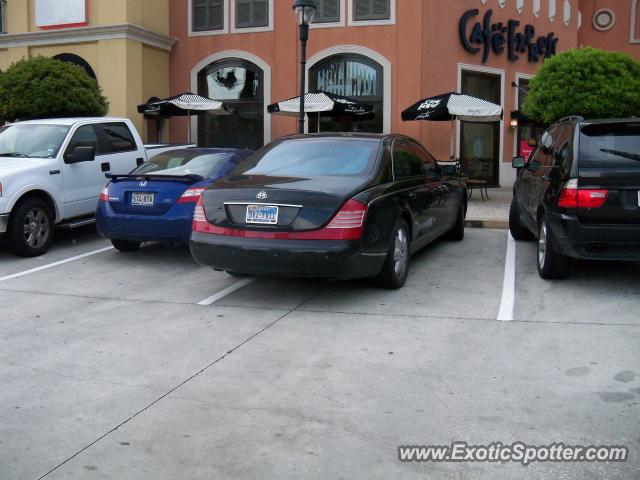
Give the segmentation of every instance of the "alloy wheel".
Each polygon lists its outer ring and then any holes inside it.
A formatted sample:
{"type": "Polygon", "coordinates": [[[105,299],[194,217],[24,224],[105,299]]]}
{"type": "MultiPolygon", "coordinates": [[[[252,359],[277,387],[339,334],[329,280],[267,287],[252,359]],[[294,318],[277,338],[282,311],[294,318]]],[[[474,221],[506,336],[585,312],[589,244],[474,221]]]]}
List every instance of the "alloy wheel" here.
{"type": "Polygon", "coordinates": [[[397,278],[402,278],[407,267],[408,253],[408,241],[406,232],[404,228],[399,228],[395,236],[394,251],[393,260],[394,258],[394,271],[397,278]]]}
{"type": "Polygon", "coordinates": [[[541,226],[540,231],[538,246],[538,261],[541,268],[544,266],[546,258],[547,250],[547,227],[544,221],[541,226]]]}
{"type": "Polygon", "coordinates": [[[47,242],[51,233],[51,227],[49,218],[45,210],[39,207],[36,207],[29,210],[25,216],[24,221],[24,238],[29,247],[34,248],[39,248],[47,242]]]}

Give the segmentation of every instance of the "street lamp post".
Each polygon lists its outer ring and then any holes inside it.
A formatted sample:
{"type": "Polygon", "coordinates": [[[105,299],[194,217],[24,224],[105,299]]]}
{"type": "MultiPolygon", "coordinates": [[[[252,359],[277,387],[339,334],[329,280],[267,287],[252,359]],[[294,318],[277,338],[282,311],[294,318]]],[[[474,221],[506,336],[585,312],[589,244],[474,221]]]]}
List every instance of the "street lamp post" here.
{"type": "Polygon", "coordinates": [[[304,102],[306,78],[306,47],[309,34],[309,26],[313,21],[317,7],[313,0],[295,0],[293,7],[298,21],[301,46],[301,65],[300,100],[299,123],[299,133],[304,135],[305,113],[305,107],[304,102]]]}

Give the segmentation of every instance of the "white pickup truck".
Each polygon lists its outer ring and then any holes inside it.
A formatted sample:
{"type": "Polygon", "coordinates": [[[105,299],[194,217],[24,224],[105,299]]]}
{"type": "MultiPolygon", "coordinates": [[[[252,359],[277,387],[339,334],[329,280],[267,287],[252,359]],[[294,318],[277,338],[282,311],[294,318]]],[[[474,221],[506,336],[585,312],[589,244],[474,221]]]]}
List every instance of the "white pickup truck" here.
{"type": "Polygon", "coordinates": [[[145,147],[136,129],[129,119],[100,117],[90,118],[48,119],[27,121],[6,125],[0,128],[0,236],[4,236],[7,244],[12,251],[21,256],[36,256],[44,253],[51,244],[54,227],[65,226],[72,228],[92,222],[100,193],[106,182],[105,173],[126,174],[152,156],[180,146],[156,145],[145,147]]]}

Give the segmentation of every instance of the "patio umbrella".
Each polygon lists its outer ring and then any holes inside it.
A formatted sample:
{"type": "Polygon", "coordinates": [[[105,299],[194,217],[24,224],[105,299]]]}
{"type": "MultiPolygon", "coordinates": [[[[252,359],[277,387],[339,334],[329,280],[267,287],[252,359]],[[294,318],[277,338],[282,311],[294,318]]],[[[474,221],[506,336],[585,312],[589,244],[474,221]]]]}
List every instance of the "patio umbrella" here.
{"type": "MultiPolygon", "coordinates": [[[[304,107],[307,114],[317,113],[318,117],[318,133],[320,130],[320,125],[319,118],[322,113],[339,114],[363,115],[371,113],[373,109],[372,105],[359,102],[353,99],[323,91],[316,91],[305,94],[304,101],[305,105],[304,107]]],[[[300,96],[296,96],[270,105],[267,108],[268,112],[272,114],[295,116],[299,115],[300,105],[300,96]]]]}
{"type": "MultiPolygon", "coordinates": [[[[403,111],[401,115],[404,121],[422,120],[433,121],[453,121],[458,120],[478,122],[492,122],[499,121],[502,117],[503,110],[501,106],[476,97],[452,92],[440,95],[423,99],[403,111]]],[[[452,134],[452,145],[451,156],[453,159],[454,137],[452,134]]]]}
{"type": "MultiPolygon", "coordinates": [[[[169,117],[176,116],[191,116],[206,110],[216,115],[229,115],[233,113],[231,108],[222,102],[188,92],[164,99],[160,99],[143,104],[137,107],[138,112],[145,115],[169,117]]],[[[189,120],[188,125],[188,139],[191,143],[191,123],[189,120]]]]}

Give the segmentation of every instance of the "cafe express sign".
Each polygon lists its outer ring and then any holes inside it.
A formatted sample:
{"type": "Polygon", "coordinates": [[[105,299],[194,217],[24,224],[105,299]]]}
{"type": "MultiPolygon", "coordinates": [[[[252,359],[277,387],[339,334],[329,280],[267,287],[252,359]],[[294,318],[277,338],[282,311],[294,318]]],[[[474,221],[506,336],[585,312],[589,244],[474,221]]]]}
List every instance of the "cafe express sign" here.
{"type": "Polygon", "coordinates": [[[506,24],[502,22],[492,22],[493,10],[487,10],[480,22],[476,19],[480,13],[478,9],[471,9],[464,13],[460,19],[459,32],[461,41],[465,49],[473,55],[482,52],[482,62],[486,64],[491,53],[499,55],[507,51],[508,59],[514,62],[520,59],[520,54],[526,55],[529,62],[537,63],[542,59],[554,56],[557,50],[558,39],[553,32],[546,35],[536,37],[536,31],[534,25],[526,25],[522,30],[518,20],[509,20],[506,24]]]}

